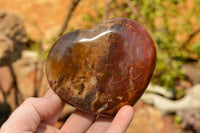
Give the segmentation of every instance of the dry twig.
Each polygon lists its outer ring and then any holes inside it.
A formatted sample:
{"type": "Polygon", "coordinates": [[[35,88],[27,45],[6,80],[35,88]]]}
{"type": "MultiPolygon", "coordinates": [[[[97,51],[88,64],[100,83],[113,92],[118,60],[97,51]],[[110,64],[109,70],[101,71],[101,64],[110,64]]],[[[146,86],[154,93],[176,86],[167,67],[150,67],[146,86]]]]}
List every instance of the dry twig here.
{"type": "Polygon", "coordinates": [[[77,6],[80,1],[81,0],[72,0],[69,10],[69,11],[65,18],[63,25],[59,34],[59,36],[62,36],[64,32],[67,27],[69,21],[73,13],[73,12],[77,6]]]}
{"type": "Polygon", "coordinates": [[[135,6],[132,5],[131,0],[126,0],[127,5],[131,8],[131,12],[136,18],[137,21],[140,15],[138,11],[135,6]]]}

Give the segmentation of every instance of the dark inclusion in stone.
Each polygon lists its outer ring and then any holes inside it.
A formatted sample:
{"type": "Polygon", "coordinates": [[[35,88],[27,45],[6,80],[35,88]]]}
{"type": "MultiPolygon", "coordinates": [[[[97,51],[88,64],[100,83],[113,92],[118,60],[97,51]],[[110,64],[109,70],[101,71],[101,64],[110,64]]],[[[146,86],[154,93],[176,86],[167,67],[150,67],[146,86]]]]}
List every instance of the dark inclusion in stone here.
{"type": "Polygon", "coordinates": [[[99,115],[112,116],[123,106],[128,104],[130,105],[134,105],[144,92],[151,79],[155,67],[156,59],[156,53],[154,43],[148,32],[139,24],[132,20],[121,18],[115,18],[117,19],[112,19],[100,24],[92,30],[77,30],[63,35],[53,46],[49,53],[46,64],[46,74],[50,85],[55,92],[60,96],[62,100],[79,109],[99,115]]]}

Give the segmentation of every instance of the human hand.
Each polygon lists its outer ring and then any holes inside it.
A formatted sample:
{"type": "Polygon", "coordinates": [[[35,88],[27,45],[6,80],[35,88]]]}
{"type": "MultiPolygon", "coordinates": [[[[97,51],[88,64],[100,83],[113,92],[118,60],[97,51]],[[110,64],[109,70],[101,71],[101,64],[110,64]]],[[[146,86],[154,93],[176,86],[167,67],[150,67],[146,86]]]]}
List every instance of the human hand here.
{"type": "Polygon", "coordinates": [[[76,110],[67,120],[59,130],[54,125],[58,119],[62,111],[64,104],[60,98],[50,89],[43,98],[29,98],[20,106],[14,111],[6,122],[2,125],[1,129],[1,133],[20,133],[24,132],[49,133],[53,132],[54,133],[85,133],[83,132],[92,133],[105,133],[103,132],[112,133],[124,133],[128,127],[133,118],[134,111],[132,107],[127,105],[121,108],[118,112],[114,118],[99,117],[97,120],[96,116],[79,110],[76,110]]]}

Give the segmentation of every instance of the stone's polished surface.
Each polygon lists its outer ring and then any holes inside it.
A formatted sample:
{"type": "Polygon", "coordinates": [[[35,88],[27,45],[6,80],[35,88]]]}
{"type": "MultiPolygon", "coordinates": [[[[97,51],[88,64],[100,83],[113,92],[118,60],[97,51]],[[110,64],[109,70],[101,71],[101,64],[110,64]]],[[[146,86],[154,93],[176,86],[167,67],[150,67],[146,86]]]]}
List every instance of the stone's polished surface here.
{"type": "Polygon", "coordinates": [[[133,106],[142,95],[151,79],[154,69],[156,61],[156,53],[154,43],[148,32],[140,25],[134,21],[122,18],[115,18],[117,19],[112,19],[100,24],[92,30],[77,30],[66,34],[59,39],[53,46],[49,53],[46,64],[46,72],[49,83],[53,90],[66,102],[79,109],[99,115],[109,116],[113,116],[122,106],[128,104],[133,106]]]}

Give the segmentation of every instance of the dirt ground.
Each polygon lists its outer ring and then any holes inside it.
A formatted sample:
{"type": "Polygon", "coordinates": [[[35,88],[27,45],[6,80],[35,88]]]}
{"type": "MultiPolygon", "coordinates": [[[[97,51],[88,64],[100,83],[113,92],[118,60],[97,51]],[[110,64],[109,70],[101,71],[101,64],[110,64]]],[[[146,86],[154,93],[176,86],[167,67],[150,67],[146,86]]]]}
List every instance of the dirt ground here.
{"type": "MultiPolygon", "coordinates": [[[[8,10],[17,14],[23,18],[25,23],[25,25],[27,28],[27,32],[29,37],[34,40],[41,39],[49,39],[52,37],[57,35],[62,25],[66,15],[70,6],[70,0],[38,0],[34,1],[20,0],[15,1],[13,0],[0,0],[0,9],[3,10],[8,10]]],[[[103,2],[88,0],[87,2],[81,1],[75,11],[74,14],[70,20],[68,28],[69,27],[76,27],[76,29],[87,28],[87,24],[83,22],[83,19],[84,15],[82,14],[86,14],[94,17],[98,15],[94,12],[96,8],[96,6],[102,7],[104,3],[103,2]]]]}

